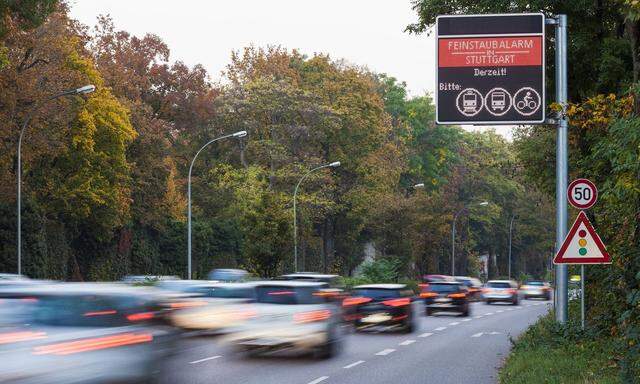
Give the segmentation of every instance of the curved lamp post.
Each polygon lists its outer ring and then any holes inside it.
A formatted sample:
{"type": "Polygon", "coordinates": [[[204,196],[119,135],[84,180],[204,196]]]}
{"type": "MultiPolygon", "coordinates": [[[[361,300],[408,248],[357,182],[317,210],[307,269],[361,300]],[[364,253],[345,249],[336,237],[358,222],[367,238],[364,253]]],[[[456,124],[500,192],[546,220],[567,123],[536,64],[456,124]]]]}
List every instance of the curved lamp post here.
{"type": "Polygon", "coordinates": [[[333,168],[338,167],[342,164],[338,161],[316,167],[312,169],[302,176],[302,177],[298,182],[294,190],[293,205],[293,224],[294,234],[293,232],[294,240],[294,272],[298,272],[298,264],[297,262],[298,258],[297,235],[297,215],[296,211],[297,203],[297,193],[301,183],[312,173],[318,170],[325,168],[331,167],[333,168]]]}
{"type": "Polygon", "coordinates": [[[188,175],[188,237],[187,241],[188,264],[188,279],[191,280],[192,276],[192,215],[191,192],[191,179],[192,169],[195,161],[199,154],[209,145],[217,141],[231,137],[238,138],[246,137],[247,133],[245,130],[215,138],[209,141],[205,144],[197,151],[190,164],[188,175]]]}
{"type": "Polygon", "coordinates": [[[471,206],[487,206],[489,203],[486,201],[484,201],[476,204],[466,205],[455,213],[452,228],[452,261],[451,276],[455,276],[455,242],[456,226],[456,222],[459,215],[471,206]]]}
{"type": "Polygon", "coordinates": [[[26,117],[22,125],[19,136],[17,152],[17,257],[18,275],[21,275],[22,269],[21,240],[21,179],[22,173],[21,150],[24,134],[32,117],[39,108],[45,103],[64,96],[69,96],[73,95],[86,94],[93,92],[95,89],[95,85],[86,85],[79,88],[64,91],[49,97],[40,102],[36,102],[27,113],[26,117]]]}

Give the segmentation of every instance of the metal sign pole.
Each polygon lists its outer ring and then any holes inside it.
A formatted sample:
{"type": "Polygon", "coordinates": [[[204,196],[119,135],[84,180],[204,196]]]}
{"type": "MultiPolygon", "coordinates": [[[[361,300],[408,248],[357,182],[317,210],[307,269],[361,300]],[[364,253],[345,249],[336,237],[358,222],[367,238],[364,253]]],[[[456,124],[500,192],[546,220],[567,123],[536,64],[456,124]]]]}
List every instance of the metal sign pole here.
{"type": "MultiPolygon", "coordinates": [[[[557,15],[556,23],[555,62],[556,102],[562,106],[562,110],[558,118],[556,158],[556,213],[557,217],[556,230],[556,245],[561,246],[567,233],[567,201],[565,195],[568,183],[568,122],[566,114],[567,93],[567,15],[557,15]]],[[[556,287],[557,303],[555,315],[557,322],[566,323],[568,310],[567,265],[556,265],[556,287]]]]}
{"type": "Polygon", "coordinates": [[[584,331],[585,327],[585,295],[586,297],[585,290],[585,268],[583,263],[581,266],[581,327],[584,331]]]}

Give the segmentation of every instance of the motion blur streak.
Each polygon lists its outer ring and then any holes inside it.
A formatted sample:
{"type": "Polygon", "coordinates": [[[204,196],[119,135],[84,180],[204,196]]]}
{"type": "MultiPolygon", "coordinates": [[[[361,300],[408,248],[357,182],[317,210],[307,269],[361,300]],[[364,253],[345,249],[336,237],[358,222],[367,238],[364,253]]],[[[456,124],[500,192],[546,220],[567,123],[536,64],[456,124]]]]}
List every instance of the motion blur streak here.
{"type": "Polygon", "coordinates": [[[129,333],[105,337],[82,340],[78,341],[47,345],[34,348],[34,354],[39,355],[45,354],[66,355],[83,352],[118,347],[128,345],[151,342],[154,337],[150,334],[138,334],[129,333]]]}
{"type": "Polygon", "coordinates": [[[117,311],[115,310],[105,310],[103,311],[96,311],[84,313],[84,316],[87,317],[97,316],[108,315],[113,315],[117,313],[117,311]]]}
{"type": "Polygon", "coordinates": [[[332,313],[328,310],[318,310],[316,311],[305,312],[294,314],[294,321],[297,323],[306,323],[310,322],[323,321],[329,319],[332,313]]]}
{"type": "Polygon", "coordinates": [[[7,344],[17,342],[34,340],[47,338],[46,332],[32,332],[26,331],[24,332],[16,332],[10,333],[0,334],[0,344],[7,344]]]}
{"type": "Polygon", "coordinates": [[[144,313],[131,314],[126,317],[128,320],[133,322],[138,321],[150,320],[154,317],[154,313],[150,312],[142,312],[144,313]]]}

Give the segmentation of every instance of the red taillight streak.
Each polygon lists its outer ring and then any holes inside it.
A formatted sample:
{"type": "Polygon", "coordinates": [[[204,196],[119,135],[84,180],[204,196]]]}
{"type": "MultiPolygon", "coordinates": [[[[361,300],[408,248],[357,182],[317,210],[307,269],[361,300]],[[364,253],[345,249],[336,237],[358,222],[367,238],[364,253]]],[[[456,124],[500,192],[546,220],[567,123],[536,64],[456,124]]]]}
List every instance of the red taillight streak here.
{"type": "Polygon", "coordinates": [[[154,337],[150,334],[138,334],[128,333],[117,335],[83,340],[72,342],[68,342],[43,346],[34,348],[34,354],[38,355],[45,354],[65,355],[83,352],[117,347],[121,346],[151,342],[154,337]]]}
{"type": "Polygon", "coordinates": [[[297,323],[303,323],[321,321],[329,319],[331,314],[330,310],[319,310],[315,311],[306,312],[298,313],[294,314],[294,321],[297,323]]]}
{"type": "Polygon", "coordinates": [[[517,292],[515,289],[509,289],[508,288],[507,293],[513,294],[517,292]]]}
{"type": "Polygon", "coordinates": [[[448,295],[449,298],[465,298],[466,296],[466,294],[462,293],[456,293],[448,295]]]}
{"type": "Polygon", "coordinates": [[[153,312],[142,312],[144,313],[139,313],[133,314],[126,316],[127,320],[132,321],[142,321],[151,319],[155,316],[153,312]]]}
{"type": "Polygon", "coordinates": [[[420,294],[421,299],[422,298],[429,298],[438,296],[438,294],[433,292],[424,292],[420,294]]]}
{"type": "Polygon", "coordinates": [[[408,317],[408,315],[402,315],[398,316],[392,318],[393,321],[397,321],[402,320],[408,317]]]}
{"type": "Polygon", "coordinates": [[[383,301],[382,304],[389,306],[396,307],[410,305],[411,302],[409,298],[398,298],[400,299],[395,299],[383,301]]]}
{"type": "Polygon", "coordinates": [[[10,333],[0,334],[0,344],[7,344],[17,342],[34,340],[47,338],[46,332],[34,332],[26,331],[24,332],[14,332],[10,333]]]}
{"type": "Polygon", "coordinates": [[[108,315],[112,315],[117,313],[117,311],[115,310],[103,310],[105,311],[100,311],[88,312],[84,313],[84,315],[82,316],[88,317],[97,316],[108,315]]]}
{"type": "Polygon", "coordinates": [[[202,301],[187,301],[183,302],[174,302],[169,304],[170,307],[176,309],[188,308],[202,306],[206,305],[206,302],[202,301]]]}
{"type": "Polygon", "coordinates": [[[275,291],[273,292],[269,292],[268,295],[274,295],[272,296],[283,295],[293,295],[296,293],[293,291],[275,291]]]}
{"type": "Polygon", "coordinates": [[[343,306],[350,306],[362,304],[372,301],[372,299],[371,298],[361,297],[352,297],[348,298],[343,299],[343,306]]]}

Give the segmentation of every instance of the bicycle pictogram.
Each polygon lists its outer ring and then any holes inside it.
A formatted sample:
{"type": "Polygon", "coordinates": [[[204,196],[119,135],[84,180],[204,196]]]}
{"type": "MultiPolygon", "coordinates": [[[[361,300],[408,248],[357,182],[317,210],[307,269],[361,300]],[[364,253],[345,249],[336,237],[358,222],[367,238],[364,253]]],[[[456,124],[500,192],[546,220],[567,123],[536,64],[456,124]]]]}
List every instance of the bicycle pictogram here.
{"type": "Polygon", "coordinates": [[[524,87],[518,90],[514,96],[514,100],[515,102],[514,107],[518,113],[524,116],[528,116],[532,115],[538,111],[540,107],[541,103],[541,98],[539,93],[535,89],[528,87],[524,87]]]}

